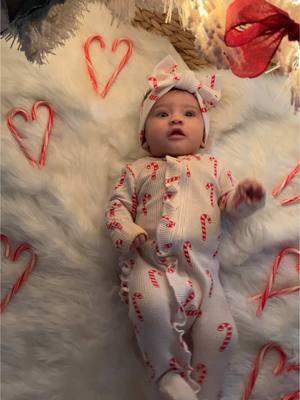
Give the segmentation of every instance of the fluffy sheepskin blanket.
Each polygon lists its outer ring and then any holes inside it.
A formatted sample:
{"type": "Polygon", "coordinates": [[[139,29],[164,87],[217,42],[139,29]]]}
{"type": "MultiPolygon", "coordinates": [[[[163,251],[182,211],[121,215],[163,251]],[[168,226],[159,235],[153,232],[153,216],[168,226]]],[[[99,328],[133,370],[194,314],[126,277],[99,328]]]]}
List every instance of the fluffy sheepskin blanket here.
{"type": "MultiPolygon", "coordinates": [[[[126,308],[118,298],[117,256],[105,229],[104,211],[110,190],[124,163],[134,160],[144,154],[138,143],[137,129],[139,104],[147,86],[147,77],[156,63],[169,53],[183,66],[182,60],[166,39],[123,25],[111,25],[111,17],[106,9],[93,6],[76,37],[49,59],[49,64],[41,67],[30,64],[21,53],[2,42],[2,128],[1,132],[2,210],[1,233],[9,237],[12,255],[21,243],[30,243],[38,256],[35,268],[2,315],[2,398],[6,400],[121,400],[156,400],[157,396],[148,381],[134,339],[126,308]],[[7,112],[20,107],[27,111],[28,119],[35,101],[47,101],[54,109],[53,127],[47,150],[45,166],[39,168],[29,162],[7,126],[7,112]],[[135,44],[131,57],[104,98],[95,92],[88,76],[83,47],[85,40],[93,34],[101,34],[107,47],[101,50],[98,42],[91,45],[91,58],[98,78],[101,91],[127,50],[126,44],[121,43],[114,53],[111,49],[113,41],[127,36],[135,44]]],[[[227,71],[219,73],[222,82],[223,97],[219,106],[211,112],[212,128],[208,149],[229,162],[238,178],[254,177],[262,181],[267,189],[268,197],[266,207],[250,217],[239,221],[224,220],[224,234],[220,255],[223,283],[240,332],[239,348],[232,361],[225,387],[225,400],[240,400],[260,348],[270,343],[277,343],[287,355],[286,367],[298,363],[298,293],[269,298],[261,317],[256,316],[258,301],[250,301],[249,297],[263,292],[270,275],[273,262],[279,251],[287,247],[296,247],[298,240],[298,205],[280,206],[280,200],[297,194],[297,176],[276,200],[271,196],[272,189],[296,166],[298,158],[298,119],[289,108],[289,90],[278,76],[266,76],[253,80],[240,80],[227,71]]],[[[275,376],[272,371],[279,363],[279,353],[274,350],[267,353],[259,368],[257,380],[250,398],[258,400],[276,400],[297,389],[297,375],[293,368],[275,376]]],[[[31,157],[38,160],[48,118],[47,108],[39,107],[36,120],[26,122],[21,114],[11,119],[31,157]]],[[[14,263],[6,257],[2,243],[2,299],[16,281],[28,263],[29,254],[24,251],[14,263]]],[[[273,288],[286,288],[297,285],[296,257],[288,254],[281,263],[273,288]]]]}

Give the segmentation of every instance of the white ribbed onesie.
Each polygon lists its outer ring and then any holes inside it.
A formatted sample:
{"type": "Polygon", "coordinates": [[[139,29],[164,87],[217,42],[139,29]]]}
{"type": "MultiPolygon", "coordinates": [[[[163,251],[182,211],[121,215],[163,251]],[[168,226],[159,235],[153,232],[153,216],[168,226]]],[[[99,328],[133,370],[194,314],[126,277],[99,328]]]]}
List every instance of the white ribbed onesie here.
{"type": "Polygon", "coordinates": [[[197,155],[158,158],[150,156],[141,159],[125,167],[115,187],[106,213],[108,229],[115,245],[121,252],[120,260],[121,272],[121,294],[124,301],[129,304],[129,315],[133,324],[138,343],[152,379],[157,380],[165,373],[170,370],[178,371],[187,381],[196,392],[201,386],[200,399],[215,400],[220,397],[224,374],[237,338],[236,328],[228,307],[219,278],[219,265],[217,255],[220,238],[220,208],[226,208],[226,198],[232,194],[235,184],[232,174],[213,155],[197,155]],[[143,233],[147,236],[147,240],[140,250],[129,251],[131,245],[136,236],[143,233]],[[184,334],[190,331],[189,346],[184,334]]]}

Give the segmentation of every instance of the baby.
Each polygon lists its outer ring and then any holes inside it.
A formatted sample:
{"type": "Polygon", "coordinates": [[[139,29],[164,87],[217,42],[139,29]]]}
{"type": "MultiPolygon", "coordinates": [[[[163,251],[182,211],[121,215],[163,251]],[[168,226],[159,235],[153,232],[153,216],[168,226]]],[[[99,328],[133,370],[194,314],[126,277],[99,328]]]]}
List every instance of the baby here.
{"type": "Polygon", "coordinates": [[[216,157],[203,153],[198,154],[199,149],[205,146],[209,130],[208,107],[217,103],[221,94],[215,90],[215,77],[211,76],[207,84],[199,82],[192,71],[177,72],[175,63],[171,56],[166,56],[155,68],[153,75],[149,78],[152,88],[145,98],[141,109],[140,128],[142,146],[150,152],[149,156],[138,160],[124,168],[112,194],[107,212],[107,227],[114,243],[120,252],[121,282],[121,295],[129,307],[129,314],[144,361],[152,378],[157,384],[163,399],[176,400],[196,400],[198,391],[201,400],[221,400],[224,375],[237,340],[237,330],[229,309],[219,278],[218,248],[220,239],[220,220],[221,212],[237,217],[246,217],[265,204],[265,191],[259,183],[251,179],[237,183],[229,169],[216,157]]]}

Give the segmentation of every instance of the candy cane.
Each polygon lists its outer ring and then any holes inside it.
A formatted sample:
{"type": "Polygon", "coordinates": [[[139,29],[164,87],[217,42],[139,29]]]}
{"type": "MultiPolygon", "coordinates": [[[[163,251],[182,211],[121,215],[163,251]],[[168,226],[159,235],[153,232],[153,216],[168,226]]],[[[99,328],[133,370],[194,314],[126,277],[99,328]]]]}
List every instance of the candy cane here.
{"type": "Polygon", "coordinates": [[[123,186],[127,173],[126,170],[121,176],[119,181],[118,183],[114,188],[115,190],[122,186],[123,186]]]}
{"type": "MultiPolygon", "coordinates": [[[[257,309],[256,315],[259,316],[263,311],[265,306],[268,299],[268,298],[272,297],[271,294],[272,289],[275,279],[277,273],[281,262],[284,256],[288,254],[293,254],[297,255],[299,260],[300,255],[300,251],[298,249],[292,248],[283,248],[277,256],[272,266],[272,271],[265,289],[263,293],[260,297],[261,297],[261,301],[257,309]]],[[[300,286],[296,287],[291,287],[289,292],[293,292],[299,290],[300,290],[300,286]]],[[[299,261],[295,269],[299,270],[299,261]]],[[[254,296],[255,299],[258,296],[254,296]]]]}
{"type": "Polygon", "coordinates": [[[184,255],[188,264],[191,266],[192,264],[190,254],[189,255],[189,250],[192,250],[192,246],[190,241],[186,241],[185,243],[184,241],[183,247],[184,255]]]}
{"type": "Polygon", "coordinates": [[[225,322],[225,323],[220,324],[217,329],[217,330],[221,332],[225,330],[226,330],[226,334],[222,344],[219,349],[220,352],[223,352],[228,346],[232,338],[232,333],[233,329],[231,325],[231,324],[225,322]]]}
{"type": "Polygon", "coordinates": [[[298,390],[293,392],[292,392],[284,396],[281,400],[299,400],[300,398],[300,390],[298,390]]]}
{"type": "Polygon", "coordinates": [[[168,192],[165,192],[163,197],[164,201],[168,200],[172,198],[172,193],[167,191],[168,192]]]}
{"type": "Polygon", "coordinates": [[[294,196],[290,198],[286,199],[282,201],[281,201],[280,205],[284,206],[289,205],[291,205],[296,203],[300,201],[300,195],[295,195],[297,196],[294,196]]]}
{"type": "Polygon", "coordinates": [[[151,169],[153,170],[151,174],[151,179],[155,179],[156,177],[156,173],[159,168],[159,165],[157,163],[153,162],[146,164],[146,168],[149,170],[151,169]]]}
{"type": "Polygon", "coordinates": [[[278,186],[273,189],[272,194],[274,198],[278,196],[283,190],[294,178],[300,171],[300,163],[298,163],[296,167],[288,174],[278,186]]]}
{"type": "Polygon", "coordinates": [[[196,370],[199,374],[197,381],[200,384],[202,384],[204,381],[207,375],[207,368],[205,364],[201,363],[198,363],[195,368],[196,370]]]}
{"type": "Polygon", "coordinates": [[[218,162],[216,158],[212,156],[210,156],[209,159],[210,161],[214,161],[213,162],[214,176],[217,177],[218,167],[218,162]]]}
{"type": "Polygon", "coordinates": [[[7,258],[10,258],[11,250],[10,244],[9,240],[7,236],[3,234],[0,235],[0,240],[4,242],[5,246],[4,252],[4,256],[7,258]]]}
{"type": "Polygon", "coordinates": [[[190,302],[194,300],[195,296],[195,295],[194,291],[191,291],[188,295],[185,301],[182,305],[183,308],[185,308],[190,302]]]}
{"type": "Polygon", "coordinates": [[[158,288],[160,287],[158,282],[155,276],[156,275],[162,276],[163,274],[159,271],[155,269],[152,269],[148,271],[148,274],[151,282],[153,286],[153,287],[158,288]]]}
{"type": "Polygon", "coordinates": [[[187,177],[191,177],[191,173],[189,168],[186,164],[186,173],[187,177]]]}
{"type": "Polygon", "coordinates": [[[174,182],[178,182],[178,184],[180,180],[180,176],[175,176],[167,178],[166,177],[165,184],[168,185],[174,182]]]}
{"type": "Polygon", "coordinates": [[[155,102],[159,100],[161,98],[159,96],[152,94],[150,94],[148,98],[153,101],[155,102]]]}
{"type": "Polygon", "coordinates": [[[127,169],[131,174],[135,179],[135,174],[132,168],[131,169],[131,164],[127,164],[126,167],[127,169]]]}
{"type": "Polygon", "coordinates": [[[113,222],[109,223],[106,224],[107,228],[107,229],[112,230],[122,230],[123,228],[122,224],[116,221],[111,221],[113,222]]]}
{"type": "Polygon", "coordinates": [[[134,219],[136,217],[137,207],[138,204],[137,195],[136,193],[133,193],[131,197],[131,213],[134,219]]]}
{"type": "Polygon", "coordinates": [[[197,318],[201,316],[202,315],[202,311],[199,309],[188,309],[190,310],[185,310],[185,312],[186,316],[191,317],[195,317],[197,318]]]}
{"type": "Polygon", "coordinates": [[[207,232],[206,223],[211,224],[212,222],[211,218],[206,214],[202,214],[200,218],[202,229],[202,240],[205,241],[207,236],[207,232]]]}
{"type": "Polygon", "coordinates": [[[118,250],[119,249],[121,248],[123,244],[123,240],[121,239],[119,239],[115,241],[115,246],[118,250]]]}
{"type": "Polygon", "coordinates": [[[117,201],[113,203],[111,208],[109,210],[109,215],[110,217],[114,217],[115,215],[115,211],[117,208],[121,208],[122,207],[122,203],[119,201],[117,201]]]}
{"type": "Polygon", "coordinates": [[[286,354],[281,347],[273,343],[271,343],[266,345],[261,348],[258,355],[256,359],[248,382],[245,390],[241,399],[242,400],[248,400],[252,392],[256,382],[261,365],[267,353],[273,350],[277,351],[280,357],[279,364],[273,371],[274,375],[277,375],[283,372],[285,368],[287,358],[286,354]]]}
{"type": "MultiPolygon", "coordinates": [[[[11,261],[15,262],[24,251],[28,251],[31,252],[31,258],[28,265],[24,271],[16,282],[5,297],[1,300],[0,307],[0,313],[2,313],[13,298],[17,293],[25,281],[26,281],[33,270],[37,262],[37,255],[33,251],[33,249],[31,245],[24,243],[19,246],[13,255],[11,255],[11,261]]],[[[4,237],[3,239],[1,234],[1,240],[5,241],[5,238],[9,239],[3,235],[4,237]]]]}
{"type": "Polygon", "coordinates": [[[174,273],[175,271],[175,267],[172,265],[167,268],[167,273],[174,273]]]}
{"type": "Polygon", "coordinates": [[[212,275],[210,271],[208,270],[205,271],[207,275],[210,279],[211,283],[210,282],[210,287],[208,297],[211,297],[212,295],[214,284],[213,276],[212,275]]]}
{"type": "Polygon", "coordinates": [[[210,88],[212,88],[213,89],[215,87],[216,77],[214,73],[212,76],[211,74],[210,83],[210,88]]]}
{"type": "Polygon", "coordinates": [[[138,304],[138,300],[142,300],[143,299],[143,295],[140,292],[136,292],[132,294],[132,303],[136,314],[138,319],[141,321],[144,321],[144,319],[138,304]]]}
{"type": "Polygon", "coordinates": [[[167,228],[171,228],[175,227],[176,223],[172,220],[171,219],[169,216],[165,215],[164,215],[160,218],[165,221],[166,225],[167,228]]]}
{"type": "Polygon", "coordinates": [[[142,210],[145,216],[146,214],[147,216],[147,202],[149,202],[150,201],[152,197],[151,194],[147,193],[145,193],[142,200],[143,204],[143,206],[142,210]]]}
{"type": "Polygon", "coordinates": [[[209,190],[210,190],[210,203],[213,208],[214,204],[214,187],[213,183],[207,183],[206,185],[206,189],[209,190]]]}

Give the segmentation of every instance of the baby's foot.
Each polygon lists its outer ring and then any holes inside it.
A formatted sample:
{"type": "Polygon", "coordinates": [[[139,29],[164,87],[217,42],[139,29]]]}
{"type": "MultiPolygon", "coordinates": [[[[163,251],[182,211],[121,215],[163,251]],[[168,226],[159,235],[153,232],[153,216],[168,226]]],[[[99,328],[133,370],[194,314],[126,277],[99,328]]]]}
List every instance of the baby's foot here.
{"type": "Polygon", "coordinates": [[[163,400],[197,400],[197,397],[193,390],[185,380],[178,374],[172,371],[165,374],[161,379],[159,383],[159,389],[163,396],[163,400]]]}

